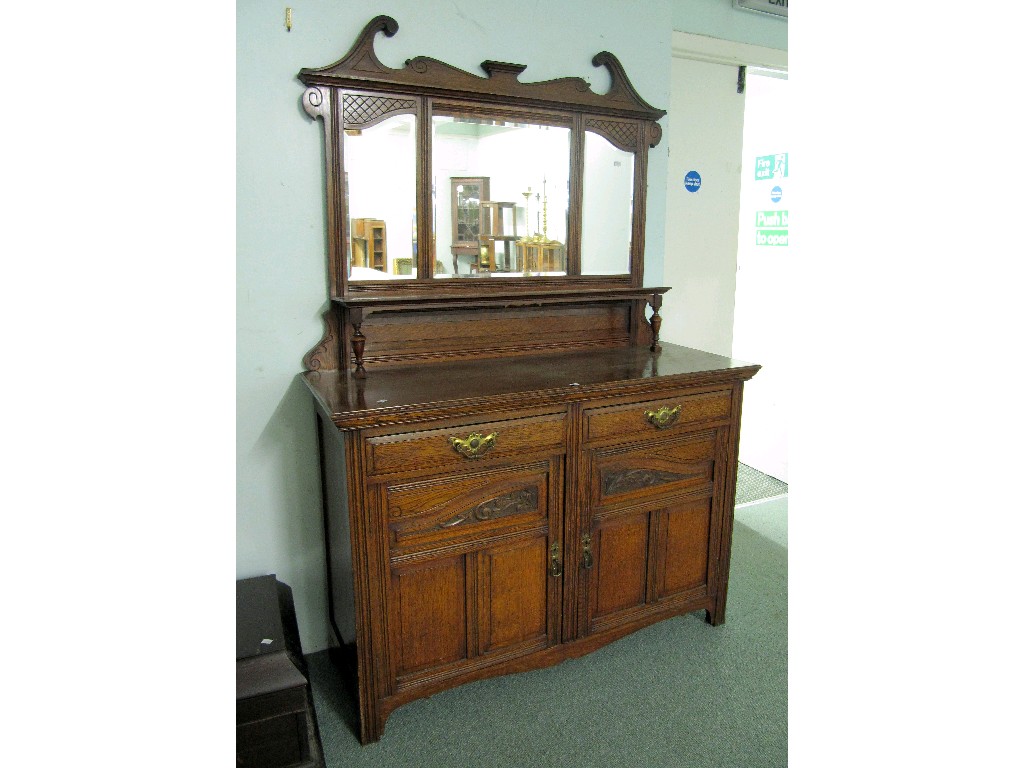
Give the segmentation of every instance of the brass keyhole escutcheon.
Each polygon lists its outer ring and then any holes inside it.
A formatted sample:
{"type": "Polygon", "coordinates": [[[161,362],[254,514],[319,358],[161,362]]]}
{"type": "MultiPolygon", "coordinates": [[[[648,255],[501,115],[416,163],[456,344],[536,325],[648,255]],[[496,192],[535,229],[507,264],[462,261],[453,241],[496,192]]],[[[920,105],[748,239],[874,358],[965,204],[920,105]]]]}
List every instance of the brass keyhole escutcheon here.
{"type": "Polygon", "coordinates": [[[587,534],[582,537],[583,552],[582,555],[582,567],[585,569],[590,569],[593,565],[593,556],[591,550],[591,536],[587,534]]]}
{"type": "Polygon", "coordinates": [[[550,572],[553,577],[559,577],[563,574],[562,566],[559,560],[560,550],[558,543],[554,542],[551,546],[551,565],[550,572]]]}

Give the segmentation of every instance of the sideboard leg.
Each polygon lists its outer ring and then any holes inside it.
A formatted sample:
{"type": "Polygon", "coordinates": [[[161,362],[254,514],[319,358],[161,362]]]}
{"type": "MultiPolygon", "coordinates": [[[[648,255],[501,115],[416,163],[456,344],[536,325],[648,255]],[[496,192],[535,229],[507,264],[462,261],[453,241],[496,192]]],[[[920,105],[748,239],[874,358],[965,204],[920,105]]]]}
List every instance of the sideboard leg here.
{"type": "Polygon", "coordinates": [[[364,716],[361,712],[360,719],[360,741],[363,746],[380,741],[383,734],[385,725],[388,715],[379,716],[374,714],[364,716]]]}
{"type": "Polygon", "coordinates": [[[714,608],[705,611],[705,621],[713,626],[719,626],[725,623],[725,596],[723,595],[716,603],[714,608]]]}

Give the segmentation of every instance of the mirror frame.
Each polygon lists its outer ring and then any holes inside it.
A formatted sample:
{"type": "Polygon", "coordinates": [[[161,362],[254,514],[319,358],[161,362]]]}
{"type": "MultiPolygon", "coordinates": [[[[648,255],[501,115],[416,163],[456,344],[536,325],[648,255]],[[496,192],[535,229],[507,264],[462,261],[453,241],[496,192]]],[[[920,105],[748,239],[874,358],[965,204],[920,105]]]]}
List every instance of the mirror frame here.
{"type": "Polygon", "coordinates": [[[336,62],[322,68],[303,68],[297,77],[307,87],[301,100],[308,115],[323,120],[326,153],[326,204],[329,294],[336,298],[360,294],[489,293],[524,287],[570,288],[641,287],[643,276],[648,149],[657,146],[663,133],[657,121],[667,113],[650,105],[638,95],[615,56],[605,50],[592,59],[593,66],[606,66],[612,82],[607,94],[596,94],[583,78],[571,77],[532,83],[518,82],[525,65],[485,60],[481,65],[487,77],[475,75],[426,56],[407,60],[402,70],[383,66],[373,49],[377,33],[393,38],[399,27],[393,18],[381,14],[367,24],[348,53],[336,62]],[[523,122],[552,122],[570,126],[570,193],[565,276],[482,279],[435,280],[432,273],[435,260],[431,179],[432,116],[434,112],[472,114],[489,119],[513,118],[523,122]],[[345,244],[348,238],[342,132],[367,127],[402,113],[416,116],[416,198],[417,278],[404,280],[349,281],[345,244]],[[594,131],[619,148],[634,153],[632,232],[628,275],[581,275],[582,189],[585,132],[594,131]],[[342,114],[343,96],[354,96],[356,104],[342,114]]]}

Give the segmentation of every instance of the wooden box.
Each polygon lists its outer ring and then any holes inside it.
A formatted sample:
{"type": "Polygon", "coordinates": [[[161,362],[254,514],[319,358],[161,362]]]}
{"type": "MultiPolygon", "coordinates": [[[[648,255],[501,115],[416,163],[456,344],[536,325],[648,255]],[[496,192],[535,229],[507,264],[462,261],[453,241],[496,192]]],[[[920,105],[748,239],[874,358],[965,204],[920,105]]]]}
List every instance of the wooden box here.
{"type": "Polygon", "coordinates": [[[324,766],[305,663],[301,651],[290,588],[272,575],[236,581],[236,743],[237,765],[247,768],[317,768],[324,766]]]}

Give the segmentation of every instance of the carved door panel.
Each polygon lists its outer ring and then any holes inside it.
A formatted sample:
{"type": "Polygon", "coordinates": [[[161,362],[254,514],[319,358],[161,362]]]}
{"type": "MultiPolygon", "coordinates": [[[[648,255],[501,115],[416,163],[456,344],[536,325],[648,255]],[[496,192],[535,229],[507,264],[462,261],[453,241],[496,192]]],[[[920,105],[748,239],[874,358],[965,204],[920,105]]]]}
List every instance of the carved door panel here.
{"type": "Polygon", "coordinates": [[[559,642],[561,579],[552,574],[551,553],[561,536],[561,460],[554,460],[515,468],[392,484],[381,490],[389,522],[390,584],[386,595],[392,692],[441,678],[455,677],[559,642]]]}
{"type": "Polygon", "coordinates": [[[641,620],[675,602],[697,601],[706,598],[714,581],[718,540],[714,515],[715,468],[725,449],[725,429],[708,429],[655,445],[627,445],[596,449],[589,452],[590,505],[581,515],[583,543],[589,543],[589,557],[584,559],[581,584],[580,625],[582,633],[593,633],[641,620]]]}

